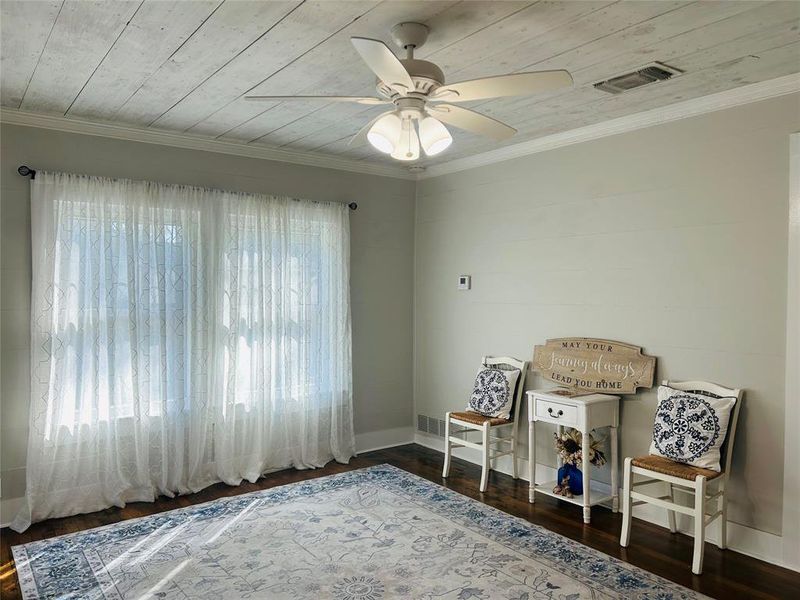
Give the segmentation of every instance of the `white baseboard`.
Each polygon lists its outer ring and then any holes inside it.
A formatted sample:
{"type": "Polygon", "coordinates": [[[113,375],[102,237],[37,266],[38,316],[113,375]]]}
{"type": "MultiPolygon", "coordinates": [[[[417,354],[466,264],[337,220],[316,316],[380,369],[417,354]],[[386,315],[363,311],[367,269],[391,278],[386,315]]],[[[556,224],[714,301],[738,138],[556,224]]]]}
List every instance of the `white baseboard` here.
{"type": "MultiPolygon", "coordinates": [[[[416,432],[414,441],[418,444],[443,453],[443,438],[423,433],[416,432]]],[[[477,465],[481,465],[481,456],[479,451],[472,448],[460,447],[452,449],[452,455],[477,465]]],[[[556,469],[547,465],[536,463],[536,478],[538,482],[556,480],[556,469]]],[[[509,455],[496,459],[494,470],[508,475],[512,475],[512,464],[509,455]]],[[[519,460],[519,478],[528,481],[528,460],[519,460]]],[[[610,486],[601,483],[598,488],[606,490],[610,490],[610,486]]]]}
{"type": "Polygon", "coordinates": [[[414,443],[415,436],[413,427],[410,426],[369,432],[356,435],[356,450],[358,454],[406,444],[414,443]]]}
{"type": "MultiPolygon", "coordinates": [[[[783,537],[751,528],[728,520],[728,547],[740,553],[783,567],[797,571],[800,570],[797,565],[788,564],[784,561],[783,552],[783,537]]],[[[666,528],[668,527],[666,511],[653,505],[643,505],[633,508],[635,517],[666,528]]],[[[676,516],[676,524],[679,532],[693,538],[693,519],[686,515],[678,514],[676,516]]],[[[719,535],[720,521],[716,520],[706,529],[706,538],[708,542],[716,545],[719,535]]]]}
{"type": "MultiPolygon", "coordinates": [[[[800,571],[800,564],[786,563],[783,554],[783,537],[728,521],[728,547],[738,552],[791,570],[800,571]]],[[[652,505],[643,505],[634,508],[634,517],[667,528],[667,512],[652,505]]],[[[444,451],[444,439],[437,436],[416,432],[415,443],[440,452],[444,451]]],[[[481,461],[479,450],[461,447],[453,449],[453,456],[479,465],[481,461]]],[[[692,520],[689,516],[677,514],[678,531],[693,538],[692,520]]],[[[554,479],[554,468],[536,463],[536,477],[539,482],[554,479]]],[[[497,460],[495,470],[510,475],[512,471],[510,457],[506,456],[497,460]]],[[[707,529],[707,541],[716,544],[719,533],[719,522],[715,521],[707,529]]],[[[528,480],[528,464],[527,457],[521,457],[519,461],[519,475],[521,479],[528,480]]]]}

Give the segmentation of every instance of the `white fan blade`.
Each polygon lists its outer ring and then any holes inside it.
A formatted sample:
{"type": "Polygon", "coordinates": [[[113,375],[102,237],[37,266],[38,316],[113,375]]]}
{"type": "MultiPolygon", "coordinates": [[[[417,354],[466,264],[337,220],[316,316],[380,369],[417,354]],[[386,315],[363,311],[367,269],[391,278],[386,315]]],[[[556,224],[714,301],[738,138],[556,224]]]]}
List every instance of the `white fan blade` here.
{"type": "Polygon", "coordinates": [[[245,100],[258,101],[315,101],[338,102],[353,102],[368,105],[378,105],[392,103],[379,97],[335,96],[245,96],[245,100]]]}
{"type": "Polygon", "coordinates": [[[450,102],[459,102],[492,98],[534,94],[561,88],[572,85],[573,81],[571,75],[565,70],[535,72],[511,74],[466,81],[445,85],[437,89],[430,99],[435,100],[439,99],[450,102]]]}
{"type": "Polygon", "coordinates": [[[351,37],[352,44],[370,69],[376,74],[379,79],[391,87],[395,88],[404,93],[415,90],[415,86],[411,77],[400,61],[384,42],[367,38],[351,37]]]}
{"type": "Polygon", "coordinates": [[[462,107],[445,104],[437,104],[426,107],[435,118],[461,129],[489,137],[499,141],[512,137],[517,131],[513,128],[492,118],[462,107]]]}
{"type": "Polygon", "coordinates": [[[356,146],[367,143],[367,134],[373,125],[380,119],[386,115],[394,113],[396,111],[392,110],[383,113],[374,118],[358,131],[348,142],[348,146],[356,146]]]}

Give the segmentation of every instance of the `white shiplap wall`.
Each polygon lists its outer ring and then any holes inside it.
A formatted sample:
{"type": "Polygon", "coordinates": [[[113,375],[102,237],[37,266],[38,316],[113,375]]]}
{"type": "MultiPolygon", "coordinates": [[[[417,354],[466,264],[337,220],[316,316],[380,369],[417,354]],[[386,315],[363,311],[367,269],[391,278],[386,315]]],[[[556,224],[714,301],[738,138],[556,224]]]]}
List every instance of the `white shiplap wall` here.
{"type": "MultiPolygon", "coordinates": [[[[417,188],[415,302],[415,413],[438,416],[463,405],[481,354],[507,354],[529,359],[534,345],[550,337],[583,336],[605,337],[637,344],[659,358],[657,378],[707,379],[747,390],[734,464],[732,520],[769,533],[781,533],[783,458],[789,133],[800,129],[800,97],[792,95],[457,173],[421,180],[417,188]],[[472,274],[472,291],[457,292],[456,276],[472,274]]],[[[627,397],[623,403],[621,442],[623,456],[647,452],[655,401],[654,391],[627,397]]],[[[542,429],[540,457],[548,456],[550,442],[542,429]]],[[[536,377],[530,387],[543,383],[536,377]]]]}

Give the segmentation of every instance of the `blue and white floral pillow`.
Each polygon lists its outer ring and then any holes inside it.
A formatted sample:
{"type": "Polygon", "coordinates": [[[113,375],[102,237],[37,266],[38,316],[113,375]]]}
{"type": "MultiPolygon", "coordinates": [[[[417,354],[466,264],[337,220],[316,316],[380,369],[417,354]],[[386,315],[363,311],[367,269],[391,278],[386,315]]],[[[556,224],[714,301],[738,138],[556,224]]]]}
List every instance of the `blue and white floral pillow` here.
{"type": "Polygon", "coordinates": [[[736,401],[736,397],[717,397],[677,390],[666,386],[659,386],[658,391],[658,406],[656,412],[650,454],[663,456],[678,462],[716,471],[720,471],[720,449],[725,439],[732,409],[736,401]]]}
{"type": "Polygon", "coordinates": [[[488,416],[509,419],[511,414],[513,403],[515,386],[520,375],[519,369],[507,370],[484,366],[478,371],[467,409],[468,411],[475,412],[488,416]]]}

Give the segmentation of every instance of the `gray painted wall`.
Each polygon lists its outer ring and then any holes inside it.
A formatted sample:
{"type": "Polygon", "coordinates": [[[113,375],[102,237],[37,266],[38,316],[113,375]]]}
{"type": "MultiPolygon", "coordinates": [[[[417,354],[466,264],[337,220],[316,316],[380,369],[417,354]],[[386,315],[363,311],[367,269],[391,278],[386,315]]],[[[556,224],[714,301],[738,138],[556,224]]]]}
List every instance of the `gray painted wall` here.
{"type": "Polygon", "coordinates": [[[357,435],[401,427],[410,428],[412,421],[412,323],[414,182],[326,169],[8,125],[1,127],[2,169],[0,173],[0,213],[2,244],[0,251],[0,332],[2,344],[0,351],[0,464],[3,501],[24,494],[29,394],[29,313],[31,270],[30,210],[29,183],[15,172],[18,165],[27,164],[33,168],[203,186],[332,201],[358,202],[358,210],[351,214],[351,295],[352,299],[355,426],[357,435]]]}
{"type": "MultiPolygon", "coordinates": [[[[784,385],[789,162],[789,134],[800,129],[800,101],[796,94],[423,181],[417,186],[415,305],[415,413],[437,416],[464,406],[481,355],[506,353],[529,360],[534,345],[552,337],[587,336],[616,339],[640,345],[658,358],[657,378],[704,379],[747,389],[733,466],[732,520],[767,532],[780,533],[783,477],[784,385]],[[472,291],[457,291],[457,275],[472,274],[472,291]]],[[[626,397],[622,404],[621,455],[647,453],[656,400],[654,390],[626,397]]],[[[551,428],[544,424],[538,429],[537,457],[553,466],[551,428]]],[[[529,388],[552,386],[536,376],[527,383],[529,388]]]]}

